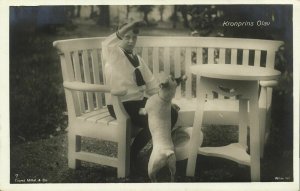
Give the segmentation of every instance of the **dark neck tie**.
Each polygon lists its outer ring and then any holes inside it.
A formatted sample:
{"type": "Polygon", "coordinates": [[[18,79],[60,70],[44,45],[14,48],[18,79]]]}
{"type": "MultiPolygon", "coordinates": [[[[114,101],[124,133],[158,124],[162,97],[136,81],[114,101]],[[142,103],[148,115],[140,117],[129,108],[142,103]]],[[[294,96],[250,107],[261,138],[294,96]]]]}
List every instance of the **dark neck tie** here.
{"type": "Polygon", "coordinates": [[[137,56],[131,53],[124,50],[124,52],[126,56],[130,62],[135,68],[135,73],[137,86],[140,86],[145,85],[145,82],[141,73],[141,72],[138,67],[139,65],[139,61],[137,56]]]}

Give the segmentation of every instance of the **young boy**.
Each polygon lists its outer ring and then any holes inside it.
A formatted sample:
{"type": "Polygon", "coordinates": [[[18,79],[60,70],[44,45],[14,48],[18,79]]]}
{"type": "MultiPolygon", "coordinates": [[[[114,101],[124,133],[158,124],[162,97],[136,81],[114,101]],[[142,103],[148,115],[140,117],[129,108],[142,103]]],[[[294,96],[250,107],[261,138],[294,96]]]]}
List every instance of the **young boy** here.
{"type": "MultiPolygon", "coordinates": [[[[151,138],[151,136],[148,125],[148,116],[139,115],[140,108],[144,108],[147,100],[146,96],[150,96],[158,92],[158,84],[152,73],[143,59],[134,52],[134,48],[136,43],[139,32],[139,26],[143,25],[145,21],[136,21],[120,26],[117,32],[111,35],[103,42],[102,46],[107,48],[103,52],[103,56],[105,60],[105,69],[106,83],[113,89],[127,89],[127,95],[120,97],[125,109],[130,117],[133,125],[140,127],[142,129],[133,141],[131,148],[131,169],[135,163],[136,165],[138,152],[148,143],[151,138]]],[[[177,110],[172,108],[171,114],[172,128],[175,124],[178,116],[177,110]]],[[[116,118],[111,102],[109,97],[107,101],[107,106],[111,116],[116,118]]]]}

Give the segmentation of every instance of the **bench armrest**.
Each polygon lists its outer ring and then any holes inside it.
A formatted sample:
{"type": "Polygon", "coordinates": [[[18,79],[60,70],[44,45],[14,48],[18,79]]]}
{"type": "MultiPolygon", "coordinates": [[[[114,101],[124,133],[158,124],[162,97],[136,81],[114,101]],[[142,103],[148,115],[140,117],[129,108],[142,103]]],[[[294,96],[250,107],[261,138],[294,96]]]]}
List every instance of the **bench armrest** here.
{"type": "Polygon", "coordinates": [[[268,81],[260,81],[259,84],[263,87],[274,87],[278,85],[278,81],[276,80],[272,80],[268,81]]]}
{"type": "Polygon", "coordinates": [[[126,95],[127,91],[128,90],[111,90],[110,86],[97,84],[92,84],[80,82],[64,82],[63,84],[64,88],[71,90],[81,91],[92,92],[101,92],[110,93],[113,95],[118,96],[122,96],[126,95]]]}

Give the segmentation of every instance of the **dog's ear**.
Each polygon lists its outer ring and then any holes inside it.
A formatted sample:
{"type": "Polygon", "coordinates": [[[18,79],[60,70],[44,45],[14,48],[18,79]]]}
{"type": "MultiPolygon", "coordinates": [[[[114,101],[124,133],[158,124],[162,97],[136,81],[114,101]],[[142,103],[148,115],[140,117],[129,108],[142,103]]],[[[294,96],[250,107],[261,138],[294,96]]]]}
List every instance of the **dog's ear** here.
{"type": "Polygon", "coordinates": [[[175,79],[175,80],[178,86],[181,82],[183,82],[187,80],[187,76],[185,75],[180,76],[182,77],[176,78],[175,79]]]}

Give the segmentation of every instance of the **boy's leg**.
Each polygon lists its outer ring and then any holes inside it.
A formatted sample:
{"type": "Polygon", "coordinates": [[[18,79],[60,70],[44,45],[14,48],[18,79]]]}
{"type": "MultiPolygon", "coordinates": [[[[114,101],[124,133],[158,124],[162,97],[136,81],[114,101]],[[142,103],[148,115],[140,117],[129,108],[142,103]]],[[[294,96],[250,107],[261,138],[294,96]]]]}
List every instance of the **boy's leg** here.
{"type": "Polygon", "coordinates": [[[139,112],[140,108],[144,108],[146,103],[147,99],[143,99],[145,100],[138,101],[134,101],[124,102],[124,107],[131,119],[133,125],[139,127],[137,128],[141,128],[141,130],[134,139],[134,140],[131,146],[130,156],[131,160],[131,167],[134,171],[133,167],[137,166],[138,161],[137,157],[139,153],[146,145],[151,139],[151,134],[148,125],[148,116],[140,115],[139,112]]]}

